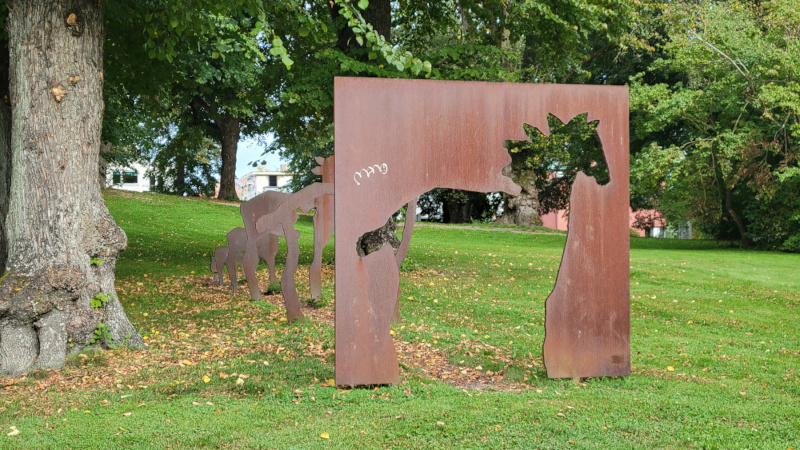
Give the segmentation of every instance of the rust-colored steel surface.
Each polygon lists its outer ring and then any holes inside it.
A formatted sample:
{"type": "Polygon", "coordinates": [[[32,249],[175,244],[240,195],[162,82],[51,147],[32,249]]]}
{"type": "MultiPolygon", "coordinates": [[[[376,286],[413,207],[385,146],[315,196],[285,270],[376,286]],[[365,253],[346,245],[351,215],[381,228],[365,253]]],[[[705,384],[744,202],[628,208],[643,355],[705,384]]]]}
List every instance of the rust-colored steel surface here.
{"type": "Polygon", "coordinates": [[[629,339],[628,128],[627,87],[611,87],[356,78],[336,78],[334,96],[336,172],[335,196],[336,252],[336,385],[363,385],[399,382],[398,364],[389,329],[399,285],[399,270],[391,248],[386,247],[365,257],[357,256],[356,241],[366,232],[380,227],[401,205],[436,187],[517,195],[521,188],[500,172],[512,160],[503,146],[505,140],[528,140],[522,124],[529,124],[549,134],[547,115],[548,111],[565,123],[577,115],[588,111],[588,120],[600,120],[597,129],[609,168],[610,182],[602,187],[586,176],[578,176],[572,190],[569,234],[555,288],[547,301],[544,357],[549,377],[583,377],[629,375],[629,339]]]}
{"type": "MultiPolygon", "coordinates": [[[[247,242],[247,235],[244,228],[238,227],[230,231],[226,236],[228,244],[228,253],[225,262],[233,292],[235,295],[238,285],[237,267],[242,267],[243,272],[245,271],[243,261],[244,254],[247,242]]],[[[218,265],[221,269],[219,262],[218,265]]]]}
{"type": "Polygon", "coordinates": [[[281,235],[287,240],[287,259],[281,280],[281,289],[287,308],[287,317],[290,322],[304,319],[298,300],[294,277],[297,269],[299,256],[298,232],[293,228],[298,218],[297,208],[307,212],[313,208],[317,209],[314,219],[314,259],[309,271],[311,290],[318,293],[317,298],[321,297],[321,259],[322,249],[330,238],[333,231],[333,170],[334,159],[331,157],[326,159],[318,158],[319,167],[312,170],[323,176],[323,183],[316,183],[292,194],[275,191],[267,191],[242,204],[240,208],[246,231],[246,248],[243,260],[243,269],[246,275],[250,295],[253,300],[259,300],[261,295],[256,274],[259,258],[267,260],[270,270],[270,285],[275,283],[274,259],[278,249],[278,239],[281,235]]]}
{"type": "MultiPolygon", "coordinates": [[[[321,272],[322,256],[324,247],[329,241],[332,235],[334,228],[334,196],[325,194],[319,197],[314,200],[315,214],[313,218],[314,240],[314,252],[312,262],[309,268],[309,280],[311,297],[315,300],[320,299],[322,295],[321,290],[321,272]]],[[[335,160],[333,155],[327,158],[316,157],[316,161],[319,166],[311,170],[315,175],[322,175],[322,183],[334,183],[334,168],[335,160]]]]}
{"type": "Polygon", "coordinates": [[[261,217],[275,212],[279,207],[292,194],[276,191],[267,191],[252,198],[240,206],[240,212],[246,229],[246,246],[243,261],[243,269],[252,301],[260,300],[261,294],[256,275],[259,259],[263,259],[267,262],[270,272],[270,284],[276,284],[275,265],[275,258],[279,245],[279,235],[264,233],[258,233],[256,229],[256,221],[261,217]]]}
{"type": "MultiPolygon", "coordinates": [[[[333,186],[329,183],[314,183],[293,194],[289,195],[273,212],[257,217],[254,224],[256,238],[266,235],[285,236],[287,247],[287,259],[281,279],[281,289],[287,311],[287,318],[290,323],[296,320],[305,320],[300,307],[294,277],[298,266],[299,254],[298,231],[293,228],[298,218],[297,209],[307,212],[315,207],[315,199],[324,195],[333,195],[333,186]]],[[[258,292],[258,286],[256,281],[256,292],[258,292]]],[[[244,217],[244,204],[242,207],[244,217]]]]}
{"type": "Polygon", "coordinates": [[[210,263],[210,270],[214,273],[211,284],[223,285],[224,281],[224,275],[223,271],[229,250],[229,246],[219,246],[215,251],[210,263]]]}
{"type": "MultiPolygon", "coordinates": [[[[396,253],[395,254],[395,258],[398,270],[403,263],[407,255],[416,219],[417,200],[416,198],[407,204],[404,223],[404,227],[401,241],[396,253]]],[[[399,309],[399,302],[400,294],[399,284],[391,320],[392,323],[398,323],[401,321],[401,317],[399,309]]]]}

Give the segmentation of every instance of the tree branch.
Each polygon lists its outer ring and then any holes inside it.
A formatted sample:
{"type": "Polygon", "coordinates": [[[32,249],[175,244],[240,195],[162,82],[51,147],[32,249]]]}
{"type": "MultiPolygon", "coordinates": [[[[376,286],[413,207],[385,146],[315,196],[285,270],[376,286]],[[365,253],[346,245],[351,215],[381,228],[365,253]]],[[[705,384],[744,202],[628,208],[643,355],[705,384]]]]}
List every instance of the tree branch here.
{"type": "Polygon", "coordinates": [[[732,64],[743,77],[749,81],[748,75],[750,71],[740,62],[738,62],[732,58],[712,44],[704,39],[700,36],[692,29],[692,34],[701,42],[726,59],[732,64]]]}

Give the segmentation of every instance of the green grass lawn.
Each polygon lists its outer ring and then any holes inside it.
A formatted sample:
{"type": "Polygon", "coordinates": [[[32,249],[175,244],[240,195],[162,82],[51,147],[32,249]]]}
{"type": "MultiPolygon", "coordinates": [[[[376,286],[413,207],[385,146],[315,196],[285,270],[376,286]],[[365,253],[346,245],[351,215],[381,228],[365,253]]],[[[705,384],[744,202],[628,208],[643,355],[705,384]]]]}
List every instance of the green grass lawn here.
{"type": "MultiPolygon", "coordinates": [[[[325,267],[323,293],[329,301],[317,309],[306,308],[307,322],[290,326],[276,297],[251,303],[243,283],[236,297],[224,288],[209,285],[208,259],[216,246],[225,244],[225,233],[241,223],[237,207],[184,198],[107,192],[107,206],[128,236],[129,245],[117,264],[117,287],[128,316],[147,339],[148,350],[112,350],[71,355],[63,370],[32,373],[21,379],[0,379],[0,448],[230,447],[311,448],[441,447],[446,448],[628,448],[800,448],[800,346],[797,340],[800,298],[800,255],[745,251],[715,242],[631,239],[632,376],[584,380],[547,380],[542,361],[544,302],[554,282],[566,236],[515,232],[508,230],[422,226],[415,230],[409,255],[401,273],[401,322],[392,328],[400,355],[402,383],[370,389],[333,388],[333,270],[325,267]],[[12,425],[21,433],[9,437],[12,425]]],[[[297,279],[300,298],[308,298],[307,275],[312,240],[310,218],[302,217],[296,228],[301,231],[301,259],[297,279]]],[[[333,245],[327,246],[324,261],[333,259],[333,245]]],[[[285,259],[283,242],[278,261],[285,259]]]]}

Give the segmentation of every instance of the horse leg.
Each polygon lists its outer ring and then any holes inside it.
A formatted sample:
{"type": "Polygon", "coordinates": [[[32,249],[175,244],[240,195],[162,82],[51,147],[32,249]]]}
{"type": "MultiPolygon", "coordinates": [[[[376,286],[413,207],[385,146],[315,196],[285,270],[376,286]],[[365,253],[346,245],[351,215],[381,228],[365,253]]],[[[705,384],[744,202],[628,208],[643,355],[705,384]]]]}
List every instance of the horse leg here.
{"type": "Polygon", "coordinates": [[[245,253],[242,262],[242,268],[246,278],[247,284],[252,301],[256,301],[260,300],[260,292],[256,275],[256,271],[259,261],[259,257],[255,242],[251,243],[251,239],[248,240],[245,253]]]}
{"type": "Polygon", "coordinates": [[[288,226],[284,225],[283,228],[287,246],[287,258],[281,281],[281,290],[284,298],[287,311],[287,319],[290,324],[295,320],[304,321],[304,316],[300,307],[294,277],[299,261],[299,244],[298,242],[299,232],[288,226]]]}

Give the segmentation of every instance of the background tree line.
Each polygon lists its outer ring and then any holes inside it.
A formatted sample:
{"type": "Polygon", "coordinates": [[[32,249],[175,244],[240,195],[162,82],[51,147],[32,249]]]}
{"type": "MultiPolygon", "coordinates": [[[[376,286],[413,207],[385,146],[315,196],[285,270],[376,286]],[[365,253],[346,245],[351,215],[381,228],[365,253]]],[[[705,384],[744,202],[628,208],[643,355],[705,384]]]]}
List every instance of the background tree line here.
{"type": "MultiPolygon", "coordinates": [[[[126,240],[104,207],[97,180],[101,158],[122,164],[138,159],[154,160],[161,191],[192,195],[210,193],[213,175],[220,174],[220,198],[234,198],[237,144],[242,137],[274,135],[265,152],[279,152],[297,173],[309,174],[315,156],[327,156],[333,150],[333,77],[338,75],[492,81],[623,84],[631,86],[632,206],[658,209],[672,224],[689,219],[704,237],[741,240],[742,244],[800,252],[800,169],[798,165],[798,85],[800,13],[793,0],[659,1],[585,0],[453,0],[438,2],[403,0],[264,1],[260,0],[176,1],[0,0],[0,234],[0,364],[5,372],[19,372],[34,362],[39,340],[53,350],[46,364],[58,366],[68,339],[85,342],[102,316],[84,314],[100,293],[111,300],[100,303],[110,344],[142,342],[126,319],[114,292],[114,262],[126,240]],[[27,298],[46,298],[52,308],[31,309],[27,298]]],[[[515,179],[528,178],[527,201],[504,206],[525,221],[546,209],[566,205],[570,175],[598,163],[590,124],[565,123],[562,138],[544,141],[530,129],[531,143],[506,142],[515,160],[510,169],[515,179]]],[[[488,216],[477,195],[441,191],[429,199],[458,221],[488,216]]],[[[296,183],[309,183],[309,177],[297,177],[296,183]]]]}
{"type": "MultiPolygon", "coordinates": [[[[119,71],[106,91],[107,105],[137,105],[106,117],[104,132],[122,148],[136,136],[136,150],[146,149],[185,175],[168,177],[178,184],[163,184],[165,191],[197,193],[208,189],[191,188],[214,174],[215,153],[200,145],[169,145],[181,129],[198,128],[221,149],[222,197],[232,197],[237,137],[274,135],[264,151],[280,153],[295,173],[309,174],[315,157],[333,153],[332,86],[333,76],[420,77],[450,80],[623,84],[631,86],[632,205],[637,209],[656,208],[670,224],[691,220],[699,235],[788,250],[798,248],[797,159],[797,7],[789,0],[757,1],[604,2],[590,1],[456,1],[438,2],[363,0],[359,2],[286,2],[262,7],[262,23],[252,12],[213,18],[213,27],[188,29],[176,38],[167,19],[154,20],[158,4],[138,3],[129,11],[108,16],[128,19],[114,29],[134,31],[109,35],[109,43],[126,51],[108,51],[107,66],[119,71]],[[163,123],[158,139],[141,131],[144,114],[163,123]],[[117,117],[129,124],[115,134],[109,123],[117,117]],[[142,64],[159,69],[147,72],[158,79],[141,75],[142,64]],[[256,26],[269,22],[269,34],[256,26]]],[[[567,205],[570,177],[548,178],[565,167],[580,168],[581,154],[566,152],[555,143],[543,150],[516,143],[510,149],[515,158],[513,177],[533,183],[520,200],[503,199],[507,222],[535,225],[539,214],[567,205]]],[[[497,205],[479,195],[438,189],[422,200],[427,212],[448,222],[490,219],[497,205]]],[[[295,178],[295,188],[313,181],[309,175],[295,178]]]]}

